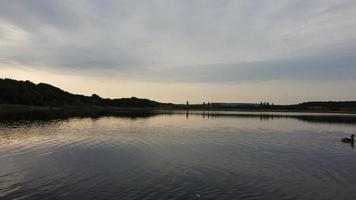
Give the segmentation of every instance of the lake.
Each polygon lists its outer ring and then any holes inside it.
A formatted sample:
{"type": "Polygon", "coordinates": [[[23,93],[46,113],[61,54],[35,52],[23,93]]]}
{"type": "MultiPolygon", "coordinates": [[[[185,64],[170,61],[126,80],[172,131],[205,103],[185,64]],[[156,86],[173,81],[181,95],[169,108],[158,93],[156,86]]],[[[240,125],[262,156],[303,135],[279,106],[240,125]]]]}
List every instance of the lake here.
{"type": "Polygon", "coordinates": [[[100,115],[61,116],[51,115],[43,116],[39,114],[1,117],[0,122],[0,200],[15,199],[63,199],[67,200],[88,199],[153,199],[331,199],[356,199],[356,150],[349,144],[341,143],[341,139],[356,133],[356,115],[328,114],[287,113],[208,112],[182,112],[164,113],[127,113],[115,115],[100,115]]]}

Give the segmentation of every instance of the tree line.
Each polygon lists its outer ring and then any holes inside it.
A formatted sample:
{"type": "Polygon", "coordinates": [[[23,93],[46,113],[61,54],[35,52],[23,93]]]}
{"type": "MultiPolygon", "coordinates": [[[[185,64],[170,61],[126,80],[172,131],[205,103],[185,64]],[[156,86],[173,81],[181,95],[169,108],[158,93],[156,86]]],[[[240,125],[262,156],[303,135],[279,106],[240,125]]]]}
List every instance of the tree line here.
{"type": "Polygon", "coordinates": [[[258,104],[239,103],[235,104],[204,102],[201,104],[190,104],[187,100],[186,104],[181,104],[161,103],[147,99],[135,98],[137,97],[115,99],[103,98],[95,94],[89,96],[74,94],[61,90],[61,89],[45,83],[36,84],[29,81],[19,81],[11,79],[0,79],[0,104],[15,104],[35,106],[63,107],[68,106],[92,106],[115,107],[147,107],[156,108],[154,107],[173,109],[219,109],[230,110],[234,109],[255,110],[280,110],[291,111],[295,110],[320,111],[356,111],[356,101],[323,101],[307,102],[291,105],[276,105],[272,103],[263,101],[258,104]]]}
{"type": "Polygon", "coordinates": [[[156,107],[162,105],[162,104],[158,102],[145,99],[135,98],[137,97],[114,99],[102,98],[98,95],[94,94],[91,96],[80,95],[74,94],[61,90],[61,89],[45,83],[36,84],[29,81],[19,81],[11,79],[0,79],[0,104],[16,104],[36,106],[102,106],[125,107],[156,107]]]}

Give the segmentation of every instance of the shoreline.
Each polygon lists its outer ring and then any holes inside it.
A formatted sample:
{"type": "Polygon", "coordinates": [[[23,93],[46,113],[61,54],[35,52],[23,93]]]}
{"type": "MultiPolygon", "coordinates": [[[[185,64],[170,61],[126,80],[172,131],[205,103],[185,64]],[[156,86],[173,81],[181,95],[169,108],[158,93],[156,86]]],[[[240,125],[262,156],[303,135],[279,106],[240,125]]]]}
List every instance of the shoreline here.
{"type": "Polygon", "coordinates": [[[93,112],[110,112],[114,113],[127,112],[155,112],[183,111],[190,111],[207,112],[211,111],[224,112],[246,112],[271,113],[307,113],[314,114],[312,113],[328,114],[326,113],[335,114],[356,114],[356,110],[323,110],[325,109],[317,110],[303,110],[265,109],[232,109],[198,108],[170,107],[115,107],[93,106],[71,106],[61,107],[39,106],[35,106],[15,104],[0,104],[0,114],[19,114],[29,112],[45,112],[54,111],[93,112]]]}

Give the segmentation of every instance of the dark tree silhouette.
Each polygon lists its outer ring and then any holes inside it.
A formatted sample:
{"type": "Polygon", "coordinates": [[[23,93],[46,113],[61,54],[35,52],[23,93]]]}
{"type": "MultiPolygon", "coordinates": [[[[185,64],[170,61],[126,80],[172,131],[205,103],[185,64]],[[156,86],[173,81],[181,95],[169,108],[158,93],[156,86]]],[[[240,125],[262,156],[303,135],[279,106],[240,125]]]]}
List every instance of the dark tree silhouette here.
{"type": "Polygon", "coordinates": [[[121,107],[119,106],[128,107],[155,107],[164,105],[158,102],[145,99],[141,99],[134,97],[129,98],[113,99],[108,99],[102,98],[98,95],[94,94],[91,96],[78,95],[69,93],[51,85],[43,83],[35,84],[29,81],[20,81],[9,79],[0,79],[0,104],[17,104],[37,106],[114,106],[121,107]]]}

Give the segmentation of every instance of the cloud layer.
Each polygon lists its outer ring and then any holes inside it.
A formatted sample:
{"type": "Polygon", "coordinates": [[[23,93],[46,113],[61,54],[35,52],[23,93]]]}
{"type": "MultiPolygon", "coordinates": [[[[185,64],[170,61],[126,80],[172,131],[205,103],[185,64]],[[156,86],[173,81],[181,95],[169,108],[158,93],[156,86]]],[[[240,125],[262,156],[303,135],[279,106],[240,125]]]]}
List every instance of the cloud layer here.
{"type": "Polygon", "coordinates": [[[39,68],[73,74],[110,76],[134,80],[168,81],[181,82],[249,82],[268,81],[277,79],[298,80],[329,80],[356,79],[356,2],[352,0],[312,0],[308,1],[292,0],[264,0],[260,1],[212,0],[181,1],[173,0],[134,1],[124,0],[64,0],[60,1],[50,0],[13,0],[0,3],[0,63],[14,63],[33,68],[39,68]]]}

